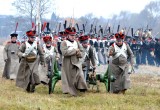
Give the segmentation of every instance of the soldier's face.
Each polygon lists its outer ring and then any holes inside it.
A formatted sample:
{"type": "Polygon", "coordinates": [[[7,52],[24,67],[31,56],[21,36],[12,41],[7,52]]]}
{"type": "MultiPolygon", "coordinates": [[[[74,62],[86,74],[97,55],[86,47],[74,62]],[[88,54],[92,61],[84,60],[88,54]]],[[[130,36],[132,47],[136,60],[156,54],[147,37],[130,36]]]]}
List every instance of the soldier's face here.
{"type": "Polygon", "coordinates": [[[123,44],[123,39],[117,39],[116,42],[117,45],[120,46],[123,44]]]}
{"type": "Polygon", "coordinates": [[[17,38],[18,37],[12,37],[11,40],[12,42],[16,42],[17,38]]]}
{"type": "Polygon", "coordinates": [[[89,43],[85,42],[81,44],[83,45],[82,46],[85,48],[87,48],[88,44],[89,43]]]}
{"type": "Polygon", "coordinates": [[[75,35],[68,35],[69,40],[74,41],[75,39],[75,35]]]}
{"type": "Polygon", "coordinates": [[[62,41],[65,40],[67,39],[65,38],[67,37],[63,36],[61,37],[62,41]]]}
{"type": "Polygon", "coordinates": [[[37,37],[31,36],[33,37],[29,37],[29,41],[34,42],[36,38],[37,37]]]}
{"type": "Polygon", "coordinates": [[[51,44],[52,43],[48,42],[47,41],[46,46],[51,46],[51,44]]]}

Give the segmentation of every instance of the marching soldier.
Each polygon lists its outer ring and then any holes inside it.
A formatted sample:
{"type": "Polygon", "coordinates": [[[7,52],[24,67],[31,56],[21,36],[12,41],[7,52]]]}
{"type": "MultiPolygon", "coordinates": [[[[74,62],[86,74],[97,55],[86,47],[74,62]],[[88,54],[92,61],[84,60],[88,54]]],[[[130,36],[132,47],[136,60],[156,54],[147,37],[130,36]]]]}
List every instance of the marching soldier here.
{"type": "Polygon", "coordinates": [[[140,60],[141,56],[140,55],[141,45],[138,43],[137,42],[135,38],[133,38],[132,42],[130,48],[131,46],[131,49],[133,52],[135,59],[136,66],[135,64],[136,67],[137,69],[140,64],[141,58],[140,60]]]}
{"type": "Polygon", "coordinates": [[[110,66],[111,66],[111,70],[113,75],[114,75],[116,79],[114,83],[113,81],[111,88],[112,86],[111,90],[112,88],[113,93],[125,93],[125,92],[129,87],[130,89],[130,81],[128,72],[129,68],[128,63],[128,58],[130,58],[131,64],[132,66],[134,62],[134,57],[133,53],[130,48],[129,45],[123,42],[124,36],[125,35],[121,33],[117,33],[115,34],[116,40],[116,42],[112,44],[109,48],[109,56],[112,56],[112,62],[110,66]]]}
{"type": "Polygon", "coordinates": [[[142,41],[141,52],[142,53],[141,56],[141,63],[142,65],[146,65],[147,64],[147,60],[145,59],[147,59],[147,55],[149,48],[149,44],[148,40],[144,37],[142,37],[142,41]]]}
{"type": "Polygon", "coordinates": [[[19,51],[18,50],[18,55],[20,59],[20,64],[16,81],[16,86],[20,87],[24,89],[28,92],[34,92],[35,90],[35,86],[41,83],[40,82],[40,81],[38,73],[38,62],[39,64],[38,59],[39,61],[38,57],[40,57],[40,64],[44,65],[44,55],[42,50],[40,46],[35,40],[35,34],[36,32],[32,30],[28,31],[27,30],[26,34],[28,37],[28,41],[27,41],[21,45],[19,51]]]}
{"type": "Polygon", "coordinates": [[[79,40],[82,45],[85,52],[85,53],[82,59],[83,60],[82,63],[83,61],[82,66],[85,80],[88,81],[89,79],[89,75],[88,73],[89,71],[91,65],[93,67],[91,68],[95,70],[96,69],[96,65],[94,57],[93,47],[89,45],[88,44],[88,40],[89,36],[85,35],[84,36],[80,36],[79,39],[79,40]]]}
{"type": "Polygon", "coordinates": [[[102,39],[102,41],[100,45],[102,49],[102,51],[101,52],[104,60],[104,64],[107,64],[106,56],[107,50],[105,46],[105,42],[107,42],[107,39],[105,35],[102,39]]]}
{"type": "Polygon", "coordinates": [[[41,65],[39,69],[41,70],[39,70],[40,74],[40,77],[41,83],[46,84],[48,84],[49,80],[49,78],[47,76],[51,75],[49,73],[53,72],[53,66],[54,62],[58,60],[59,58],[58,50],[53,46],[52,45],[52,37],[50,36],[45,36],[44,35],[43,40],[45,44],[43,45],[43,49],[45,61],[45,66],[43,65],[41,65]]]}
{"type": "MultiPolygon", "coordinates": [[[[148,65],[156,66],[155,65],[154,61],[155,57],[154,59],[155,55],[154,57],[155,46],[155,42],[150,36],[148,39],[149,45],[149,49],[147,53],[147,57],[148,65]]],[[[156,48],[157,48],[157,47],[156,46],[156,48]]]]}
{"type": "Polygon", "coordinates": [[[60,31],[58,35],[59,37],[59,41],[58,39],[57,46],[58,52],[60,56],[60,59],[58,61],[59,65],[58,66],[59,70],[61,70],[62,62],[62,53],[60,49],[61,43],[62,41],[66,40],[66,35],[65,31],[61,31],[61,33],[60,31]]]}
{"type": "Polygon", "coordinates": [[[4,48],[3,52],[3,56],[5,63],[5,65],[2,77],[6,78],[7,79],[16,79],[17,74],[18,70],[17,67],[18,69],[19,63],[19,59],[17,54],[20,44],[20,42],[17,42],[17,38],[18,34],[14,33],[13,33],[9,36],[11,36],[11,41],[7,42],[7,43],[4,48]]]}
{"type": "Polygon", "coordinates": [[[62,65],[62,73],[61,77],[62,81],[62,90],[65,94],[69,93],[74,96],[77,96],[77,90],[81,90],[79,91],[84,92],[87,90],[87,86],[83,75],[82,66],[82,62],[78,59],[81,58],[84,53],[83,48],[79,43],[80,42],[75,41],[75,39],[76,29],[74,27],[70,27],[65,30],[65,31],[67,35],[67,39],[62,42],[61,45],[61,51],[63,56],[62,65]]]}
{"type": "Polygon", "coordinates": [[[100,35],[97,39],[97,40],[94,44],[94,46],[98,55],[99,63],[104,65],[105,63],[105,59],[104,59],[102,54],[103,44],[102,40],[100,39],[100,35]]]}

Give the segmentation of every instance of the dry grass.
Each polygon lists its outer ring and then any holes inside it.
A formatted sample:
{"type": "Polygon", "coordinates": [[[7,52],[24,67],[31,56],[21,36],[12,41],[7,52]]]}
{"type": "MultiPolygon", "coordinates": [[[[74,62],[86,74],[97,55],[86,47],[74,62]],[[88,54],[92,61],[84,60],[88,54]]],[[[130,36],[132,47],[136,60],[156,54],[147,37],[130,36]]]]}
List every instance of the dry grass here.
{"type": "Polygon", "coordinates": [[[15,87],[15,82],[13,81],[7,80],[0,78],[0,110],[85,110],[137,110],[159,110],[160,108],[160,76],[142,75],[134,74],[131,76],[132,82],[132,88],[127,91],[125,95],[120,94],[118,95],[107,93],[105,89],[104,84],[100,83],[100,90],[102,90],[98,93],[94,92],[94,90],[90,90],[84,94],[80,93],[78,97],[73,97],[69,95],[62,94],[61,89],[61,82],[59,82],[56,86],[54,94],[48,95],[48,87],[43,85],[40,85],[36,87],[36,92],[32,94],[30,94],[19,88],[15,87]]]}

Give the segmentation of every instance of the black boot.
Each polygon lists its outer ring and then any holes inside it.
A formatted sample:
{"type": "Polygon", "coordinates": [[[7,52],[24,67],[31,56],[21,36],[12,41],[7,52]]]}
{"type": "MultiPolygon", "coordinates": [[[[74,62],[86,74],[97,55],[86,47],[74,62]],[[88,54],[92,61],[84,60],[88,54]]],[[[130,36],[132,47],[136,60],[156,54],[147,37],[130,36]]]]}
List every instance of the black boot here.
{"type": "Polygon", "coordinates": [[[28,92],[30,92],[30,83],[29,83],[26,90],[28,92]]]}
{"type": "Polygon", "coordinates": [[[33,93],[35,92],[35,85],[31,85],[31,89],[30,92],[33,93]]]}
{"type": "Polygon", "coordinates": [[[116,90],[112,92],[115,94],[119,94],[120,92],[120,90],[116,90]]]}
{"type": "Polygon", "coordinates": [[[80,89],[80,92],[85,92],[87,90],[85,89],[80,89]]]}

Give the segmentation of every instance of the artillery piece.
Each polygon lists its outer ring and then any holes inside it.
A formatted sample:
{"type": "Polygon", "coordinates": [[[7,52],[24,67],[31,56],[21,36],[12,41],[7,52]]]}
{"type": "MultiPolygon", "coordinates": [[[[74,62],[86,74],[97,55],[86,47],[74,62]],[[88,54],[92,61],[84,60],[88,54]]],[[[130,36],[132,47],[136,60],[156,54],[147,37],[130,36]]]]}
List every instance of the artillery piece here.
{"type": "MultiPolygon", "coordinates": [[[[108,65],[107,71],[104,73],[99,73],[95,74],[96,73],[92,72],[93,74],[90,74],[89,80],[88,84],[95,86],[96,84],[97,88],[97,91],[99,91],[98,85],[97,81],[101,82],[105,84],[105,87],[107,92],[111,92],[111,82],[114,82],[115,80],[115,78],[112,74],[110,67],[110,65],[108,65]]],[[[53,93],[54,91],[55,86],[58,81],[61,80],[61,71],[59,71],[57,67],[58,65],[57,61],[54,61],[53,74],[52,72],[49,76],[50,81],[49,79],[49,94],[53,93]]]]}

